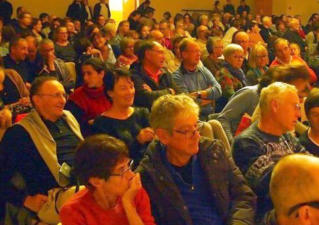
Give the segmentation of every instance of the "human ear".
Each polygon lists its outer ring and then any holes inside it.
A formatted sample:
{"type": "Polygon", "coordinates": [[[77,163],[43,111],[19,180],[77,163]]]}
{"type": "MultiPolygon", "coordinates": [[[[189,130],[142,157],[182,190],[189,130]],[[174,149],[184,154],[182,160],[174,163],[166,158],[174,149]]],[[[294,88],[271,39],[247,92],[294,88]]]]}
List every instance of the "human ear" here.
{"type": "Polygon", "coordinates": [[[170,136],[167,130],[166,130],[162,128],[157,128],[159,129],[155,129],[155,133],[162,144],[167,145],[169,140],[169,136],[170,136]]]}

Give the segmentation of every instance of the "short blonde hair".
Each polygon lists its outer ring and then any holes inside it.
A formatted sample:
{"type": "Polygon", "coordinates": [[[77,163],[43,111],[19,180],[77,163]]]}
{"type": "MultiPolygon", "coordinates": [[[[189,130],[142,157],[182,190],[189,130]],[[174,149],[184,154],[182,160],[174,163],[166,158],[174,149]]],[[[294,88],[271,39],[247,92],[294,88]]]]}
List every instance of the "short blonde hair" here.
{"type": "Polygon", "coordinates": [[[232,43],[233,44],[229,44],[224,48],[223,52],[223,56],[224,54],[225,59],[232,55],[234,52],[239,51],[244,52],[243,48],[240,45],[232,43]]]}
{"type": "Polygon", "coordinates": [[[173,95],[168,94],[160,97],[155,101],[152,107],[150,117],[150,122],[151,126],[154,130],[160,128],[164,129],[171,132],[174,126],[175,121],[178,116],[182,114],[185,115],[194,115],[199,116],[199,106],[195,103],[193,99],[185,94],[173,95]]]}
{"type": "Polygon", "coordinates": [[[285,93],[291,92],[296,94],[297,96],[298,94],[298,92],[295,86],[286,83],[280,82],[274,82],[267,87],[263,88],[261,92],[259,102],[259,106],[261,111],[261,115],[262,115],[269,110],[270,106],[270,104],[273,100],[280,101],[285,97],[285,93]]]}
{"type": "Polygon", "coordinates": [[[256,63],[258,56],[258,54],[263,53],[267,53],[267,58],[268,60],[267,65],[269,61],[268,54],[268,52],[265,46],[261,44],[256,44],[251,50],[249,56],[248,63],[251,68],[255,68],[257,67],[256,63]]]}

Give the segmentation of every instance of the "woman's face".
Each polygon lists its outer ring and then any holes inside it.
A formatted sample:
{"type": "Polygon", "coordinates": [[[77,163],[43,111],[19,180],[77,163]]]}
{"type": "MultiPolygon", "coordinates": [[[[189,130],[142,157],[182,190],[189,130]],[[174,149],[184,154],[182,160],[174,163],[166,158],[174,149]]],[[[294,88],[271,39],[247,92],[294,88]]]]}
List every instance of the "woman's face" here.
{"type": "Polygon", "coordinates": [[[125,49],[124,50],[124,55],[129,56],[133,56],[134,54],[134,42],[129,42],[125,49]]]}
{"type": "Polygon", "coordinates": [[[93,88],[98,88],[102,86],[103,84],[103,82],[104,72],[99,72],[94,69],[91,65],[83,65],[82,68],[82,72],[84,83],[88,86],[86,87],[93,88]]]}
{"type": "Polygon", "coordinates": [[[243,63],[244,59],[243,51],[238,50],[236,51],[235,51],[226,58],[226,61],[233,67],[237,69],[240,69],[243,63]]]}
{"type": "Polygon", "coordinates": [[[141,39],[146,39],[149,35],[150,31],[150,27],[148,26],[143,26],[143,29],[142,27],[140,34],[141,32],[141,39]]]}
{"type": "Polygon", "coordinates": [[[35,26],[34,25],[34,29],[38,32],[41,32],[42,28],[42,22],[39,20],[35,26]]]}
{"type": "Polygon", "coordinates": [[[123,107],[129,107],[133,105],[135,92],[134,84],[131,78],[129,77],[118,77],[120,78],[116,81],[115,82],[113,90],[108,91],[108,95],[111,97],[113,104],[115,104],[119,105],[123,107]]]}

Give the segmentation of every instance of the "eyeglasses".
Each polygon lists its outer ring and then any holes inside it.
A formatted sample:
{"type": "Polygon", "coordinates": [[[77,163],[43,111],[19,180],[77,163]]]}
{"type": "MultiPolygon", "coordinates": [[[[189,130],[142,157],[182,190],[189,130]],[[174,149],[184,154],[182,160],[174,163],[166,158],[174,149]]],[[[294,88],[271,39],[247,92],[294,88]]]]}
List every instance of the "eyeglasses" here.
{"type": "Polygon", "coordinates": [[[173,131],[180,134],[185,136],[186,138],[190,138],[195,137],[193,136],[197,133],[195,132],[199,132],[203,124],[204,123],[198,123],[195,129],[191,130],[182,130],[174,129],[173,131]]]}
{"type": "Polygon", "coordinates": [[[125,174],[126,173],[129,171],[132,171],[134,163],[134,160],[130,160],[128,164],[128,167],[119,173],[110,174],[110,176],[118,176],[123,177],[125,174]]]}
{"type": "Polygon", "coordinates": [[[293,212],[302,207],[307,205],[308,206],[319,209],[319,201],[311,201],[313,202],[308,202],[300,203],[294,206],[289,209],[287,215],[290,216],[293,212]]]}
{"type": "Polygon", "coordinates": [[[55,94],[36,94],[39,96],[46,96],[58,99],[58,98],[62,98],[66,99],[67,97],[68,96],[64,93],[57,93],[55,94]]]}

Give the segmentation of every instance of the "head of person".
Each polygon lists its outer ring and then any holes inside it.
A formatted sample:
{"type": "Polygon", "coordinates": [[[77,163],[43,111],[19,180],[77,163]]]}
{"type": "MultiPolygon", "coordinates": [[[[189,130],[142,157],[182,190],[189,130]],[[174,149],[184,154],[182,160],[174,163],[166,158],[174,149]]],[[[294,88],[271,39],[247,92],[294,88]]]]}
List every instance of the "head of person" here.
{"type": "Polygon", "coordinates": [[[100,59],[95,57],[87,60],[82,64],[82,73],[84,84],[89,88],[99,88],[103,86],[103,80],[105,73],[106,70],[104,62],[100,59]]]}
{"type": "Polygon", "coordinates": [[[32,20],[32,24],[31,25],[32,29],[38,33],[40,33],[42,29],[42,24],[41,20],[37,18],[33,18],[32,20]]]}
{"type": "Polygon", "coordinates": [[[315,132],[319,132],[319,89],[317,88],[313,88],[315,89],[312,89],[305,101],[304,107],[308,120],[309,120],[311,129],[315,131],[315,132]]]}
{"type": "Polygon", "coordinates": [[[44,39],[40,42],[39,47],[39,53],[44,60],[47,61],[50,56],[55,55],[55,50],[53,41],[49,39],[44,39]]]}
{"type": "Polygon", "coordinates": [[[185,37],[175,37],[172,42],[173,47],[173,51],[175,55],[178,59],[181,59],[180,46],[180,44],[185,37]]]}
{"type": "Polygon", "coordinates": [[[141,13],[139,11],[135,10],[130,14],[129,18],[133,19],[134,21],[138,21],[140,19],[141,15],[141,13]]]}
{"type": "Polygon", "coordinates": [[[278,59],[285,63],[289,63],[291,57],[290,52],[289,44],[288,40],[281,38],[279,38],[275,40],[274,45],[275,54],[278,59]]]}
{"type": "Polygon", "coordinates": [[[293,31],[294,31],[298,32],[300,28],[300,23],[299,19],[295,18],[292,18],[289,23],[289,28],[293,31]]]}
{"type": "Polygon", "coordinates": [[[214,7],[216,8],[220,5],[220,1],[218,0],[216,0],[214,3],[214,7]]]}
{"type": "Polygon", "coordinates": [[[199,25],[201,26],[198,26],[196,30],[197,38],[201,40],[207,40],[209,33],[208,27],[204,25],[199,25]]]}
{"type": "Polygon", "coordinates": [[[160,21],[159,25],[159,29],[162,33],[164,36],[165,37],[167,37],[167,39],[170,35],[169,23],[167,21],[163,20],[161,21],[160,21]]]}
{"type": "Polygon", "coordinates": [[[223,53],[223,48],[224,50],[223,43],[223,42],[221,38],[217,37],[210,37],[207,42],[206,44],[206,48],[209,54],[211,55],[213,54],[216,58],[220,57],[223,53]]]}
{"type": "Polygon", "coordinates": [[[184,23],[187,24],[192,23],[192,18],[190,14],[189,13],[185,13],[183,17],[184,19],[184,23]]]}
{"type": "Polygon", "coordinates": [[[260,44],[257,44],[251,49],[248,61],[249,66],[252,68],[263,68],[268,65],[269,61],[268,53],[267,49],[264,45],[260,44]]]}
{"type": "Polygon", "coordinates": [[[26,42],[27,40],[28,48],[28,56],[27,56],[30,61],[34,61],[36,58],[38,50],[38,43],[36,39],[33,35],[29,35],[25,37],[26,42]]]}
{"type": "Polygon", "coordinates": [[[248,28],[250,31],[250,32],[255,33],[259,33],[260,29],[257,22],[254,20],[253,20],[249,23],[248,28]]]}
{"type": "Polygon", "coordinates": [[[140,36],[140,39],[145,40],[147,39],[150,33],[150,28],[151,30],[150,26],[144,24],[140,24],[137,29],[138,32],[140,36]]]}
{"type": "Polygon", "coordinates": [[[298,44],[294,43],[290,43],[289,46],[290,50],[290,54],[293,56],[301,57],[300,52],[300,48],[298,44]]]}
{"type": "Polygon", "coordinates": [[[125,20],[123,21],[122,21],[119,23],[117,33],[118,33],[125,36],[129,32],[130,28],[130,24],[129,21],[125,20]]]}
{"type": "Polygon", "coordinates": [[[232,39],[232,43],[240,45],[243,48],[244,52],[245,56],[248,52],[249,44],[249,37],[247,33],[243,31],[238,31],[234,33],[232,39]]]}
{"type": "Polygon", "coordinates": [[[120,69],[116,69],[108,71],[104,77],[104,83],[105,91],[106,95],[113,105],[115,104],[120,107],[123,108],[127,108],[133,105],[135,92],[134,84],[132,79],[131,74],[128,70],[120,69]]]}
{"type": "Polygon", "coordinates": [[[268,16],[264,16],[262,19],[262,23],[265,28],[270,28],[272,25],[272,18],[268,16]]]}
{"type": "Polygon", "coordinates": [[[68,20],[65,25],[66,25],[67,30],[69,34],[69,35],[74,34],[77,32],[75,28],[74,22],[70,20],[68,20]]]}
{"type": "Polygon", "coordinates": [[[150,119],[150,123],[161,143],[167,147],[166,150],[172,155],[178,155],[184,158],[189,158],[198,153],[199,135],[197,124],[199,116],[199,107],[192,98],[184,94],[178,95],[165,95],[158,98],[154,103],[151,110],[150,119]]]}
{"type": "Polygon", "coordinates": [[[40,115],[42,117],[47,120],[54,122],[58,119],[63,115],[63,111],[66,101],[66,96],[65,91],[63,86],[55,77],[49,76],[42,76],[35,79],[32,83],[30,91],[30,98],[33,105],[36,110],[40,115]]]}
{"type": "Polygon", "coordinates": [[[55,34],[55,41],[58,42],[64,42],[68,41],[68,36],[69,38],[67,27],[64,26],[60,26],[56,29],[55,34]]]}
{"type": "Polygon", "coordinates": [[[277,31],[285,32],[286,31],[286,27],[285,23],[281,20],[280,20],[276,23],[276,27],[277,31]]]}
{"type": "Polygon", "coordinates": [[[99,15],[96,20],[97,25],[102,26],[104,26],[106,22],[106,20],[104,16],[103,15],[99,15]]]}
{"type": "Polygon", "coordinates": [[[201,16],[200,14],[199,21],[200,26],[201,25],[208,26],[209,20],[208,15],[204,14],[202,14],[201,16]]]}
{"type": "Polygon", "coordinates": [[[244,59],[244,52],[242,47],[238,44],[229,44],[224,48],[223,53],[225,60],[228,63],[234,68],[236,69],[240,69],[243,63],[244,59]]]}
{"type": "Polygon", "coordinates": [[[41,13],[39,16],[40,21],[41,19],[42,24],[45,24],[49,22],[49,14],[47,13],[41,13]]]}
{"type": "Polygon", "coordinates": [[[276,130],[276,133],[280,131],[280,135],[293,130],[300,116],[300,106],[299,101],[298,92],[295,86],[286,83],[280,82],[274,82],[267,87],[262,89],[260,96],[259,103],[261,114],[261,121],[266,122],[272,121],[272,124],[275,124],[274,130],[276,130]]]}
{"type": "Polygon", "coordinates": [[[188,38],[186,38],[182,40],[180,44],[180,51],[182,60],[184,65],[186,66],[190,65],[189,66],[193,67],[197,66],[200,60],[201,55],[201,51],[199,46],[194,39],[188,38]]]}
{"type": "Polygon", "coordinates": [[[9,49],[11,58],[12,58],[16,61],[24,61],[28,55],[28,45],[27,41],[23,38],[19,37],[15,37],[13,38],[12,38],[9,44],[9,49]]]}
{"type": "Polygon", "coordinates": [[[149,39],[150,38],[152,40],[157,42],[162,45],[164,44],[164,37],[163,33],[159,30],[152,30],[150,33],[149,39]]]}
{"type": "Polygon", "coordinates": [[[94,33],[91,38],[91,42],[93,43],[94,47],[100,50],[106,45],[106,39],[103,33],[101,32],[97,32],[99,33],[94,33]]]}
{"type": "Polygon", "coordinates": [[[168,11],[167,11],[163,13],[163,18],[167,21],[172,17],[171,13],[168,11]]]}
{"type": "Polygon", "coordinates": [[[24,27],[29,27],[32,23],[32,17],[31,13],[25,11],[25,12],[20,13],[18,16],[18,18],[19,24],[23,26],[24,27]]]}
{"type": "Polygon", "coordinates": [[[105,35],[108,41],[109,40],[110,40],[116,36],[116,25],[112,23],[107,23],[102,29],[105,34],[105,35]]]}
{"type": "Polygon", "coordinates": [[[303,154],[292,154],[282,158],[273,169],[270,182],[270,194],[276,213],[277,223],[280,225],[314,225],[319,224],[319,195],[318,191],[319,185],[319,178],[317,175],[319,171],[319,160],[317,157],[303,154]]]}
{"type": "Polygon", "coordinates": [[[129,56],[129,57],[134,55],[134,48],[135,40],[131,38],[126,37],[124,38],[120,41],[120,48],[123,55],[128,56],[129,56]]]}
{"type": "Polygon", "coordinates": [[[138,47],[137,54],[138,57],[140,62],[144,65],[150,66],[156,69],[160,70],[164,66],[165,58],[164,53],[164,49],[162,45],[155,41],[142,41],[139,45],[138,47]]]}
{"type": "Polygon", "coordinates": [[[131,161],[129,157],[128,149],[124,142],[111,136],[104,134],[98,134],[86,138],[78,147],[75,155],[73,172],[79,183],[86,186],[90,191],[94,192],[96,191],[108,196],[122,197],[129,187],[130,180],[135,176],[131,169],[131,161]]]}

